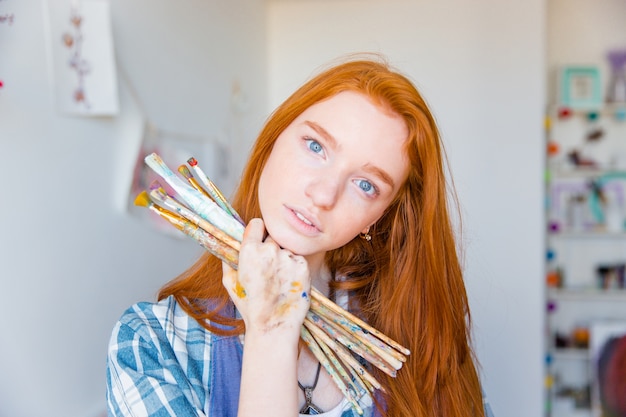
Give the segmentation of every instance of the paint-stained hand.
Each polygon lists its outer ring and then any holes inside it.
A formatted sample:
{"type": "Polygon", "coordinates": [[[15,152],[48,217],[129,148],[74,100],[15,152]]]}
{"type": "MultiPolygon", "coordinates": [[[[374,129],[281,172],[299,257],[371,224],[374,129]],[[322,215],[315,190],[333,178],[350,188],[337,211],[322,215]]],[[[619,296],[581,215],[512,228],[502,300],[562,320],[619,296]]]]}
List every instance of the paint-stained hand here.
{"type": "Polygon", "coordinates": [[[245,230],[239,255],[238,272],[223,263],[223,284],[229,293],[240,313],[246,325],[246,333],[253,330],[262,332],[279,331],[292,332],[297,338],[310,303],[310,276],[307,263],[304,258],[279,247],[269,236],[264,239],[265,231],[264,222],[260,219],[252,219],[245,230]]]}

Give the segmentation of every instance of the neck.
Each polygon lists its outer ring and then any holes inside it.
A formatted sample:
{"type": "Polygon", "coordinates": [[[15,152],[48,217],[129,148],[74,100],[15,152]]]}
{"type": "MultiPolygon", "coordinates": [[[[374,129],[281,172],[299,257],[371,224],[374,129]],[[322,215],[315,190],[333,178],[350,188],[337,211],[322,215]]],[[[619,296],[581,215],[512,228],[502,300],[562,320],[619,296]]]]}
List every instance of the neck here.
{"type": "Polygon", "coordinates": [[[329,290],[329,282],[331,278],[330,272],[325,264],[324,265],[323,259],[318,260],[312,259],[307,259],[309,265],[309,269],[311,276],[311,285],[321,292],[326,296],[328,296],[329,290]]]}

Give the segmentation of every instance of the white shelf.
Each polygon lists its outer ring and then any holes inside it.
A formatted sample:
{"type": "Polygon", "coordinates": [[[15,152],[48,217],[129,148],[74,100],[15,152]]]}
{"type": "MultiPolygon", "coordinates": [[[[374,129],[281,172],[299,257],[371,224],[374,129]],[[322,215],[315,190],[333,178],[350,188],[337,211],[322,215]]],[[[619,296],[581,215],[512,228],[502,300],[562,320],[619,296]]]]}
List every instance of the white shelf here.
{"type": "MultiPolygon", "coordinates": [[[[598,105],[588,108],[577,108],[565,105],[566,104],[552,103],[547,106],[548,115],[555,120],[559,120],[558,115],[559,109],[566,108],[571,109],[572,115],[568,117],[581,116],[585,116],[588,114],[593,112],[602,115],[613,115],[617,111],[626,109],[626,103],[618,102],[604,102],[598,105]]],[[[562,121],[567,122],[568,118],[566,118],[562,121]]]]}
{"type": "Polygon", "coordinates": [[[572,406],[554,406],[551,416],[556,417],[591,417],[592,413],[590,409],[579,409],[572,406]]]}
{"type": "Polygon", "coordinates": [[[550,288],[547,293],[548,297],[558,300],[583,301],[611,301],[626,302],[626,289],[613,289],[609,290],[589,288],[590,289],[560,289],[550,288]]]}
{"type": "Polygon", "coordinates": [[[550,351],[551,355],[554,360],[589,360],[589,350],[585,348],[552,348],[550,351]]]}
{"type": "Polygon", "coordinates": [[[551,178],[562,179],[593,179],[607,175],[618,175],[616,176],[626,175],[626,168],[622,167],[611,167],[601,166],[584,168],[586,167],[576,167],[566,168],[560,166],[556,167],[549,167],[548,170],[551,178]]]}
{"type": "Polygon", "coordinates": [[[579,232],[575,231],[562,231],[564,232],[548,233],[548,238],[567,239],[626,239],[626,231],[617,232],[599,231],[583,231],[579,232]]]}

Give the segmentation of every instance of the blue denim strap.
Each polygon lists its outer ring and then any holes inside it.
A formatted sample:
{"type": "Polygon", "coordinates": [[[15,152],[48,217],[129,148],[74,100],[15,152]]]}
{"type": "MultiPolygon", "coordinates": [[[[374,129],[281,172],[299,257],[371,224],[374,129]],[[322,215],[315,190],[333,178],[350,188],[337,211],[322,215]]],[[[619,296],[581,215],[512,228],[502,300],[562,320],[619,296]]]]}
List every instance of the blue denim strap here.
{"type": "Polygon", "coordinates": [[[237,336],[228,337],[212,336],[214,337],[211,349],[210,376],[210,416],[229,417],[237,417],[242,365],[243,348],[237,336]]]}

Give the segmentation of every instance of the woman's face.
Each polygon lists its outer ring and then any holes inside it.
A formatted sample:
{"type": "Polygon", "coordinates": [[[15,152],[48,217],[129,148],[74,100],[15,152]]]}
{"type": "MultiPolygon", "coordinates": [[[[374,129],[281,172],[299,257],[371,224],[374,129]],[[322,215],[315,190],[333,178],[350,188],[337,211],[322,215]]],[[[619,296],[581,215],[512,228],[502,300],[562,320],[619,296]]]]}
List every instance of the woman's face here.
{"type": "Polygon", "coordinates": [[[279,135],[260,177],[259,196],[260,209],[269,235],[282,247],[309,258],[309,262],[323,259],[325,252],[342,246],[376,222],[391,202],[408,175],[409,163],[403,147],[408,135],[406,126],[402,118],[374,104],[367,96],[353,92],[342,92],[308,108],[279,135]]]}

